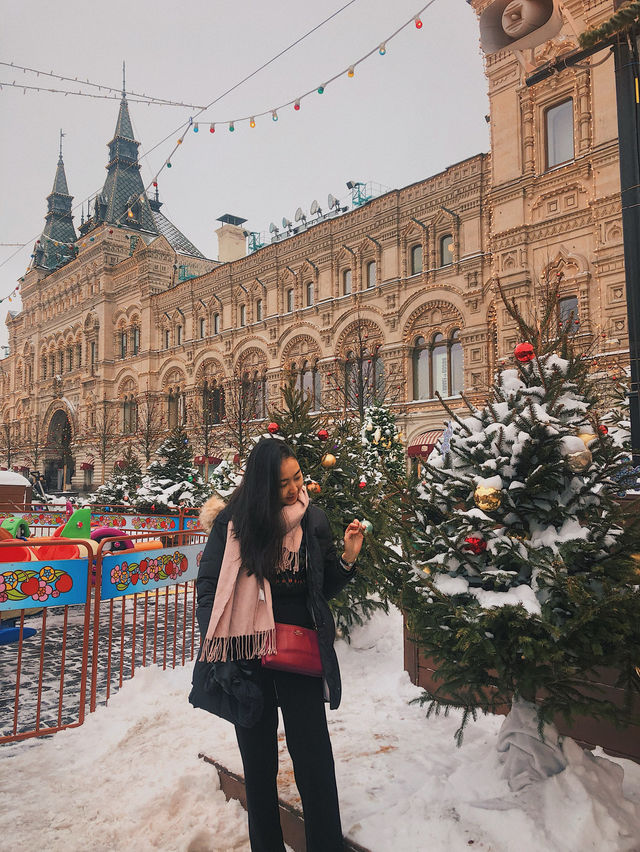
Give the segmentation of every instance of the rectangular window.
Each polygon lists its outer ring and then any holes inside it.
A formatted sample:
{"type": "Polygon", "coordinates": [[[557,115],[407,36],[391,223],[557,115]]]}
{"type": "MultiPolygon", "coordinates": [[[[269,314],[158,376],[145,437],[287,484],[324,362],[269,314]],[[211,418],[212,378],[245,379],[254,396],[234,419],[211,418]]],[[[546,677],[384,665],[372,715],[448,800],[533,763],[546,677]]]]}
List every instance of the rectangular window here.
{"type": "Polygon", "coordinates": [[[137,355],[139,353],[140,345],[140,331],[139,327],[134,327],[132,334],[132,347],[133,355],[137,355]]]}
{"type": "Polygon", "coordinates": [[[411,249],[411,275],[423,272],[423,251],[421,245],[414,245],[411,249]]]}
{"type": "Polygon", "coordinates": [[[258,299],[256,303],[256,321],[262,321],[263,317],[263,303],[262,299],[258,299]]]}
{"type": "Polygon", "coordinates": [[[352,290],[352,274],[350,269],[348,269],[343,271],[343,295],[347,295],[351,294],[352,290]]]}
{"type": "Polygon", "coordinates": [[[205,319],[200,317],[199,322],[199,336],[201,340],[205,337],[205,319]]]}
{"type": "Polygon", "coordinates": [[[177,345],[181,345],[182,341],[182,326],[178,324],[176,331],[176,339],[177,345]]]}
{"type": "Polygon", "coordinates": [[[286,299],[286,309],[288,313],[293,312],[294,306],[294,290],[291,288],[287,290],[286,299]]]}
{"type": "Polygon", "coordinates": [[[70,347],[67,351],[67,369],[68,371],[72,371],[73,367],[73,351],[70,347]]]}
{"type": "Polygon", "coordinates": [[[90,345],[90,359],[91,367],[95,366],[97,353],[96,350],[96,342],[92,341],[90,345]]]}
{"type": "Polygon", "coordinates": [[[578,301],[576,296],[559,299],[558,310],[558,319],[560,328],[564,330],[568,324],[570,333],[574,333],[578,330],[580,322],[578,311],[578,301]]]}
{"type": "Polygon", "coordinates": [[[546,125],[546,148],[547,158],[546,167],[551,168],[574,158],[574,133],[573,100],[570,99],[550,108],[546,111],[545,121],[546,125]]]}
{"type": "Polygon", "coordinates": [[[367,263],[367,288],[375,287],[376,283],[376,265],[375,261],[367,263]]]}
{"type": "Polygon", "coordinates": [[[120,352],[121,358],[125,358],[127,354],[127,335],[126,331],[122,331],[120,337],[120,352]]]}
{"type": "Polygon", "coordinates": [[[42,379],[46,379],[47,377],[47,361],[46,356],[43,356],[42,359],[41,363],[42,373],[42,379]]]}
{"type": "Polygon", "coordinates": [[[213,328],[214,334],[219,334],[220,330],[220,315],[221,314],[218,313],[214,314],[214,319],[213,328]]]}
{"type": "Polygon", "coordinates": [[[170,334],[169,330],[165,330],[164,335],[164,349],[168,349],[170,345],[170,334]]]}
{"type": "Polygon", "coordinates": [[[76,362],[78,367],[82,367],[82,345],[78,343],[77,347],[76,356],[76,362]]]}
{"type": "Polygon", "coordinates": [[[240,306],[240,326],[243,327],[246,325],[246,308],[244,304],[243,304],[241,305],[240,306]]]}
{"type": "Polygon", "coordinates": [[[307,306],[313,306],[314,302],[314,286],[312,281],[308,281],[306,285],[306,302],[307,306]]]}

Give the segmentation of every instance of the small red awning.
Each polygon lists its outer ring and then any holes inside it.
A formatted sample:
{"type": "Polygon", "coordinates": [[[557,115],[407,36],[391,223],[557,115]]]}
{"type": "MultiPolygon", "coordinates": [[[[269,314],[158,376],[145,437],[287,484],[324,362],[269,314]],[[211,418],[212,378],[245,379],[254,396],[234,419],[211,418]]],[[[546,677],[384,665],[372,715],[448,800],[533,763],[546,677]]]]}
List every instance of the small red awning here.
{"type": "Polygon", "coordinates": [[[419,457],[426,459],[434,448],[437,442],[443,436],[443,430],[432,430],[420,434],[413,439],[408,447],[407,453],[410,458],[419,457]]]}
{"type": "Polygon", "coordinates": [[[94,463],[92,462],[84,462],[80,464],[80,469],[83,471],[89,470],[93,470],[94,468],[94,463]]]}
{"type": "Polygon", "coordinates": [[[194,459],[194,463],[197,465],[204,465],[207,460],[209,465],[218,465],[223,460],[219,458],[214,456],[203,456],[196,456],[194,459]]]}

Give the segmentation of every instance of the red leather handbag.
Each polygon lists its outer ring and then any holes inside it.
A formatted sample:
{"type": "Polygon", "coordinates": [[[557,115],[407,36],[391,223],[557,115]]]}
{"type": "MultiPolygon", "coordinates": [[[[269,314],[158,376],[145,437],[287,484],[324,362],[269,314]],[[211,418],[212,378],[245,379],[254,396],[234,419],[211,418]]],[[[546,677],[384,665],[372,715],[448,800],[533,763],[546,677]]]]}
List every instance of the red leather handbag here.
{"type": "Polygon", "coordinates": [[[316,676],[322,676],[323,672],[319,649],[318,636],[315,630],[289,624],[275,623],[277,652],[273,654],[268,654],[262,657],[262,665],[267,668],[275,669],[303,675],[316,676]]]}

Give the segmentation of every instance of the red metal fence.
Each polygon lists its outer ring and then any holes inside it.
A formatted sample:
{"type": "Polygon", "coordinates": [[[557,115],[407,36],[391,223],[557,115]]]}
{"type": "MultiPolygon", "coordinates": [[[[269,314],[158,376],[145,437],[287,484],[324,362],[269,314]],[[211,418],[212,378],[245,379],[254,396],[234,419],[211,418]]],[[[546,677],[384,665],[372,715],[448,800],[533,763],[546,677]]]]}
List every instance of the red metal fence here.
{"type": "MultiPolygon", "coordinates": [[[[121,687],[125,679],[133,677],[137,668],[152,665],[175,668],[193,660],[198,635],[195,614],[195,574],[206,539],[205,533],[178,531],[169,534],[125,533],[139,550],[135,552],[107,553],[109,545],[125,536],[103,540],[94,548],[84,540],[74,540],[82,555],[73,562],[48,558],[48,562],[5,562],[1,550],[14,545],[0,543],[0,593],[4,582],[5,593],[0,596],[1,616],[14,616],[17,641],[0,646],[0,744],[49,734],[84,723],[85,716],[121,687]],[[14,611],[6,613],[11,600],[6,597],[8,587],[10,594],[25,596],[21,589],[42,594],[40,598],[19,600],[14,611]],[[71,578],[62,584],[57,575],[73,576],[75,600],[62,606],[71,578]],[[56,582],[64,592],[55,589],[56,582]]],[[[50,544],[55,548],[72,543],[68,540],[50,544]]]]}

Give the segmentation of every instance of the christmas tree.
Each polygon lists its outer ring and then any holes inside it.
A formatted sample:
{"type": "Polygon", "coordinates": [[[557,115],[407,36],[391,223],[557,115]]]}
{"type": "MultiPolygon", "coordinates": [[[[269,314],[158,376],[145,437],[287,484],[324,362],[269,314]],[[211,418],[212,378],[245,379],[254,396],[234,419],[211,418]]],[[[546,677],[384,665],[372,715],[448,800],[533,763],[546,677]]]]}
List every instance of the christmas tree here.
{"type": "Polygon", "coordinates": [[[355,518],[369,523],[355,576],[340,595],[330,602],[338,625],[346,637],[354,623],[361,624],[377,609],[387,607],[389,598],[396,599],[408,567],[401,554],[395,525],[402,488],[395,483],[393,489],[389,489],[389,478],[377,476],[362,441],[359,419],[332,421],[323,415],[311,413],[311,401],[295,384],[293,378],[282,388],[284,407],[270,412],[272,420],[270,431],[283,439],[295,452],[303,472],[310,498],[327,513],[334,541],[340,542],[347,524],[355,518]]]}
{"type": "Polygon", "coordinates": [[[468,404],[468,416],[461,417],[451,411],[450,437],[433,452],[418,490],[414,510],[413,546],[418,549],[414,575],[405,588],[403,604],[409,629],[424,652],[436,659],[441,686],[432,694],[424,694],[432,710],[450,702],[464,709],[459,739],[470,713],[526,702],[541,727],[560,712],[568,719],[578,715],[616,717],[625,715],[595,689],[584,684],[599,667],[614,667],[629,699],[640,687],[635,668],[640,657],[640,601],[633,552],[639,546],[635,525],[625,522],[615,497],[615,478],[628,457],[598,418],[599,400],[588,372],[591,359],[577,352],[569,330],[558,330],[552,299],[537,322],[527,323],[513,303],[505,302],[525,340],[515,348],[513,366],[500,372],[493,387],[492,398],[483,408],[468,404]]]}
{"type": "Polygon", "coordinates": [[[173,510],[182,506],[199,507],[211,493],[211,488],[206,484],[193,464],[192,450],[184,427],[176,427],[156,451],[157,459],[151,463],[137,493],[135,501],[136,508],[146,511],[164,511],[173,510]]]}
{"type": "Polygon", "coordinates": [[[127,446],[123,454],[122,465],[116,464],[111,475],[104,484],[99,487],[96,492],[90,495],[89,499],[90,503],[105,505],[124,505],[135,501],[136,493],[142,482],[142,475],[141,466],[137,456],[130,446],[127,446]]]}
{"type": "Polygon", "coordinates": [[[360,433],[362,445],[364,449],[363,457],[367,469],[374,472],[377,478],[384,478],[390,481],[400,481],[404,477],[406,461],[405,452],[396,423],[396,419],[389,407],[381,404],[377,404],[364,409],[364,421],[360,433]]]}

